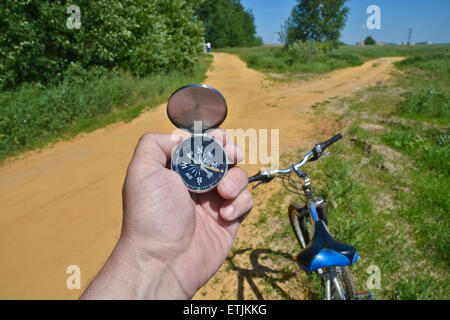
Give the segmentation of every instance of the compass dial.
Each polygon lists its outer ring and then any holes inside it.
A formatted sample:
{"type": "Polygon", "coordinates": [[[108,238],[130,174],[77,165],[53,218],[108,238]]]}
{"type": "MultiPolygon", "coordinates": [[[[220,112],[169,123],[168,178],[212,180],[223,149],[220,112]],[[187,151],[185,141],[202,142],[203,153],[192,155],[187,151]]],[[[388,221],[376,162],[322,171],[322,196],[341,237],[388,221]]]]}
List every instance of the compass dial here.
{"type": "Polygon", "coordinates": [[[222,146],[213,139],[205,135],[193,135],[185,140],[177,146],[173,152],[171,164],[173,170],[179,174],[189,191],[196,193],[201,193],[209,191],[216,187],[219,182],[224,178],[228,167],[226,154],[222,146]]]}

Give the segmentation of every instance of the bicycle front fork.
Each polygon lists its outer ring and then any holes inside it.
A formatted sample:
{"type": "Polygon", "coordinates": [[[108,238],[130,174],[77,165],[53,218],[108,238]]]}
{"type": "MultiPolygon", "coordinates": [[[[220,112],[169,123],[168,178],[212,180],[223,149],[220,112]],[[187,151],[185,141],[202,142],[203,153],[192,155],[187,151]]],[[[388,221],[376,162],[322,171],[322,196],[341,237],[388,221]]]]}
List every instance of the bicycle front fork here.
{"type": "MultiPolygon", "coordinates": [[[[318,269],[317,272],[322,278],[322,297],[326,300],[332,300],[332,286],[334,286],[336,294],[338,295],[340,300],[346,300],[344,289],[339,282],[335,272],[340,272],[332,269],[326,270],[322,269],[318,269]]],[[[376,296],[374,292],[369,290],[370,291],[362,291],[356,292],[355,296],[355,300],[377,300],[376,296]]]]}
{"type": "Polygon", "coordinates": [[[322,284],[323,292],[321,293],[325,296],[325,300],[332,300],[332,294],[331,290],[332,286],[334,286],[336,294],[338,295],[340,300],[344,300],[346,299],[345,295],[344,290],[338,280],[334,269],[328,269],[326,270],[320,269],[317,270],[322,279],[322,280],[325,284],[322,284]]]}

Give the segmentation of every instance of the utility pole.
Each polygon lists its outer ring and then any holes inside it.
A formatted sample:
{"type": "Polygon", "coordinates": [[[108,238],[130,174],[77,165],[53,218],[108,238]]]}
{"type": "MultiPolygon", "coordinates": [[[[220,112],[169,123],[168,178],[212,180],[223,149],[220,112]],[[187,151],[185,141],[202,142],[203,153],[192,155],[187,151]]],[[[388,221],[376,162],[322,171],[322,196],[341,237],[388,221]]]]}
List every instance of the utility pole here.
{"type": "Polygon", "coordinates": [[[410,45],[411,45],[412,31],[414,29],[410,28],[409,29],[408,40],[407,44],[410,45]]]}

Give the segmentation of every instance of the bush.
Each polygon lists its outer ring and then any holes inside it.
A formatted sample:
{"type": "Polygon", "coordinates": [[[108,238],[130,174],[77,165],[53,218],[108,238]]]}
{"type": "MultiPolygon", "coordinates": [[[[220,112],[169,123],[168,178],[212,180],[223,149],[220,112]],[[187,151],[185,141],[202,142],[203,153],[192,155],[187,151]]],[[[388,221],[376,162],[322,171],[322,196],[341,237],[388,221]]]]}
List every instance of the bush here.
{"type": "Polygon", "coordinates": [[[69,15],[65,12],[71,3],[67,1],[25,1],[3,0],[0,10],[0,89],[11,89],[25,82],[40,82],[54,85],[62,82],[66,70],[72,62],[87,69],[93,66],[98,66],[111,70],[118,67],[126,69],[137,75],[165,73],[171,70],[180,70],[189,69],[193,67],[203,49],[203,27],[200,21],[192,17],[194,13],[192,1],[184,0],[175,1],[169,0],[120,0],[116,1],[100,0],[88,0],[80,2],[81,22],[81,29],[70,29],[65,25],[69,15]]]}
{"type": "Polygon", "coordinates": [[[37,83],[25,83],[15,90],[0,92],[0,156],[0,160],[24,150],[32,149],[41,146],[58,137],[92,130],[123,119],[131,119],[139,115],[143,108],[147,106],[155,106],[165,101],[172,92],[186,83],[198,83],[202,81],[210,63],[203,60],[188,73],[173,71],[165,75],[155,75],[143,77],[135,77],[127,73],[119,73],[96,67],[87,71],[78,64],[72,63],[64,75],[64,81],[58,86],[50,87],[37,83]]]}
{"type": "Polygon", "coordinates": [[[320,59],[320,58],[324,57],[324,47],[319,47],[318,43],[312,40],[306,41],[297,40],[293,44],[288,46],[288,54],[291,58],[293,63],[299,62],[302,63],[307,63],[311,61],[315,61],[320,59]]]}

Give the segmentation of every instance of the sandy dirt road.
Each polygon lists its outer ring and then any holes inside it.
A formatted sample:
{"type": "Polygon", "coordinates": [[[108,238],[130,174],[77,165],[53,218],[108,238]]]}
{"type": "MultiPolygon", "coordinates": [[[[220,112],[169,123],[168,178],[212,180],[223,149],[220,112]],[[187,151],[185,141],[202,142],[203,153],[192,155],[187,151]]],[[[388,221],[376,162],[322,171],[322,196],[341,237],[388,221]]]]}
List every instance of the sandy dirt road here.
{"type": "MultiPolygon", "coordinates": [[[[142,134],[148,131],[170,133],[175,129],[166,116],[165,105],[160,106],[143,114],[132,122],[116,124],[89,134],[79,136],[71,141],[58,143],[40,152],[31,152],[16,160],[7,162],[0,167],[0,299],[77,299],[83,290],[67,290],[66,285],[66,270],[69,265],[78,265],[81,269],[82,289],[86,287],[106,260],[120,234],[121,216],[121,189],[127,166],[137,141],[142,134]]],[[[314,118],[311,107],[315,103],[334,97],[343,97],[363,88],[388,79],[393,64],[399,58],[381,58],[358,67],[339,70],[310,81],[293,83],[270,83],[262,74],[247,68],[245,64],[235,56],[215,52],[213,64],[205,83],[218,89],[226,97],[229,108],[228,119],[223,123],[224,128],[280,129],[280,152],[294,147],[311,145],[317,138],[333,134],[336,128],[332,120],[314,118]]],[[[248,173],[255,173],[259,165],[243,165],[248,173]]]]}

